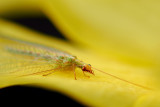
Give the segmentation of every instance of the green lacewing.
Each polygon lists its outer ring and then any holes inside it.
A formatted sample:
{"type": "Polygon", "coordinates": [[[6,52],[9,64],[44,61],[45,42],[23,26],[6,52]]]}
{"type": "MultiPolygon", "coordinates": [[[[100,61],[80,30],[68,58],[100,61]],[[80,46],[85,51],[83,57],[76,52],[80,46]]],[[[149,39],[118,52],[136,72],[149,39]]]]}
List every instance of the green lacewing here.
{"type": "Polygon", "coordinates": [[[53,73],[55,71],[59,69],[68,69],[72,71],[73,71],[74,76],[75,80],[77,79],[76,76],[75,68],[77,67],[81,69],[83,72],[84,76],[88,76],[84,73],[87,72],[94,75],[93,69],[100,72],[120,80],[139,87],[147,89],[151,89],[150,88],[131,82],[111,74],[105,72],[101,70],[97,69],[93,67],[89,64],[83,62],[77,59],[77,57],[70,54],[51,47],[46,46],[39,44],[34,43],[10,37],[4,36],[0,36],[0,62],[1,60],[0,67],[0,75],[3,74],[4,74],[21,71],[23,69],[28,74],[23,74],[23,73],[20,75],[25,76],[32,75],[43,74],[43,76],[46,76],[53,73]],[[34,72],[30,73],[28,72],[31,71],[34,70],[34,72]],[[32,69],[35,68],[37,69],[32,69]]]}

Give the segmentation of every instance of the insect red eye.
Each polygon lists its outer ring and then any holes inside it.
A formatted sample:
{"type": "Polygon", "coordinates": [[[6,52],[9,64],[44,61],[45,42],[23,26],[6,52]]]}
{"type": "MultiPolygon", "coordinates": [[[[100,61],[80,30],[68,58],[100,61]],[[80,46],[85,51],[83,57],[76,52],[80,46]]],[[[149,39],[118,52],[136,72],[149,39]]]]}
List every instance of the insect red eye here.
{"type": "Polygon", "coordinates": [[[86,71],[86,68],[84,67],[81,69],[84,71],[86,71]]]}

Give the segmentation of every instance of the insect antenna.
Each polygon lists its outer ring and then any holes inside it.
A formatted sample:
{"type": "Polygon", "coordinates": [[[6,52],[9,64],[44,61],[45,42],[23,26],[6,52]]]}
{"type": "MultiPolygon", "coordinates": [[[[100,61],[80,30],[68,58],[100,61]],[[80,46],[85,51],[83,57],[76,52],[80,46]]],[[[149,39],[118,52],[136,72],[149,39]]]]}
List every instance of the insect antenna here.
{"type": "Polygon", "coordinates": [[[145,86],[143,86],[139,84],[134,83],[129,81],[116,76],[109,73],[107,73],[103,71],[93,67],[92,68],[100,72],[110,76],[117,79],[128,83],[134,85],[148,90],[152,90],[152,89],[145,86]]]}

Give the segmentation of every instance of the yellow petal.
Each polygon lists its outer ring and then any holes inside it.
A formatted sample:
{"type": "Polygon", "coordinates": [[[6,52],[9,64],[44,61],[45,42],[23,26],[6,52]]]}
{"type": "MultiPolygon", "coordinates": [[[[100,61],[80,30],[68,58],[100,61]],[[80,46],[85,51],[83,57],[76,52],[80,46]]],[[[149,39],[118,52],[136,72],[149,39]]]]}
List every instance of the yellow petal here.
{"type": "MultiPolygon", "coordinates": [[[[78,80],[74,80],[74,76],[72,71],[66,72],[57,72],[52,75],[46,77],[39,75],[35,75],[20,77],[15,78],[11,77],[0,76],[0,88],[13,85],[24,84],[41,87],[53,90],[55,90],[71,97],[83,104],[89,106],[102,106],[117,107],[132,106],[142,97],[147,94],[153,91],[131,84],[112,77],[108,75],[102,73],[95,70],[95,76],[87,74],[90,78],[85,77],[80,69],[76,69],[77,77],[78,80]]],[[[98,68],[106,72],[110,73],[119,77],[135,83],[140,84],[152,88],[154,84],[149,80],[151,76],[145,73],[149,70],[143,67],[137,67],[126,64],[121,63],[111,60],[106,60],[98,56],[88,49],[86,48],[80,48],[64,41],[53,38],[46,37],[43,35],[32,31],[23,27],[21,27],[12,23],[7,22],[3,20],[0,20],[0,31],[1,35],[9,36],[13,38],[18,38],[26,41],[30,41],[62,50],[70,53],[77,56],[80,59],[87,63],[91,63],[93,67],[98,68]]],[[[147,102],[142,102],[145,103],[147,102]]]]}
{"type": "Polygon", "coordinates": [[[159,67],[160,63],[160,59],[159,55],[160,51],[159,47],[160,39],[159,23],[160,25],[159,16],[159,12],[160,8],[158,4],[160,3],[159,1],[147,1],[139,0],[137,1],[133,0],[129,1],[125,0],[118,1],[114,0],[110,1],[106,0],[99,1],[99,0],[57,0],[47,0],[43,3],[44,11],[66,36],[75,42],[81,43],[85,44],[82,46],[89,47],[104,56],[102,57],[108,57],[122,61],[126,63],[130,63],[142,66],[151,67],[159,67]]]}
{"type": "Polygon", "coordinates": [[[39,0],[4,0],[6,1],[2,0],[0,2],[0,14],[1,18],[3,16],[7,17],[5,16],[10,17],[8,16],[12,17],[23,16],[27,16],[28,14],[31,15],[39,15],[41,13],[39,7],[38,9],[39,5],[38,4],[39,0]]]}

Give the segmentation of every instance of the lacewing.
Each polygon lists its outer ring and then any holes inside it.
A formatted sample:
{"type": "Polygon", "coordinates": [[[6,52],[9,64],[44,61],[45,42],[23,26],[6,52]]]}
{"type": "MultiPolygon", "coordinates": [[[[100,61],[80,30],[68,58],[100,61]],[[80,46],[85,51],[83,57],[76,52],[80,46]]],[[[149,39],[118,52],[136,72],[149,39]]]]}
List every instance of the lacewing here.
{"type": "Polygon", "coordinates": [[[97,69],[93,67],[89,64],[87,64],[77,59],[77,57],[69,54],[65,52],[61,51],[57,49],[38,44],[30,42],[25,41],[18,39],[13,38],[4,36],[0,36],[0,75],[5,74],[9,74],[13,72],[23,71],[28,73],[20,74],[23,76],[34,75],[39,74],[43,74],[43,76],[46,76],[53,73],[55,71],[61,69],[65,70],[66,69],[71,69],[69,70],[73,71],[75,80],[77,79],[76,76],[75,68],[77,67],[81,69],[83,71],[84,77],[85,75],[86,77],[85,72],[87,72],[94,75],[93,69],[95,70],[103,73],[117,79],[128,83],[142,88],[149,89],[150,91],[150,88],[131,82],[116,76],[103,71],[97,69]],[[31,71],[34,70],[34,72],[30,73],[28,72],[31,71]]]}

